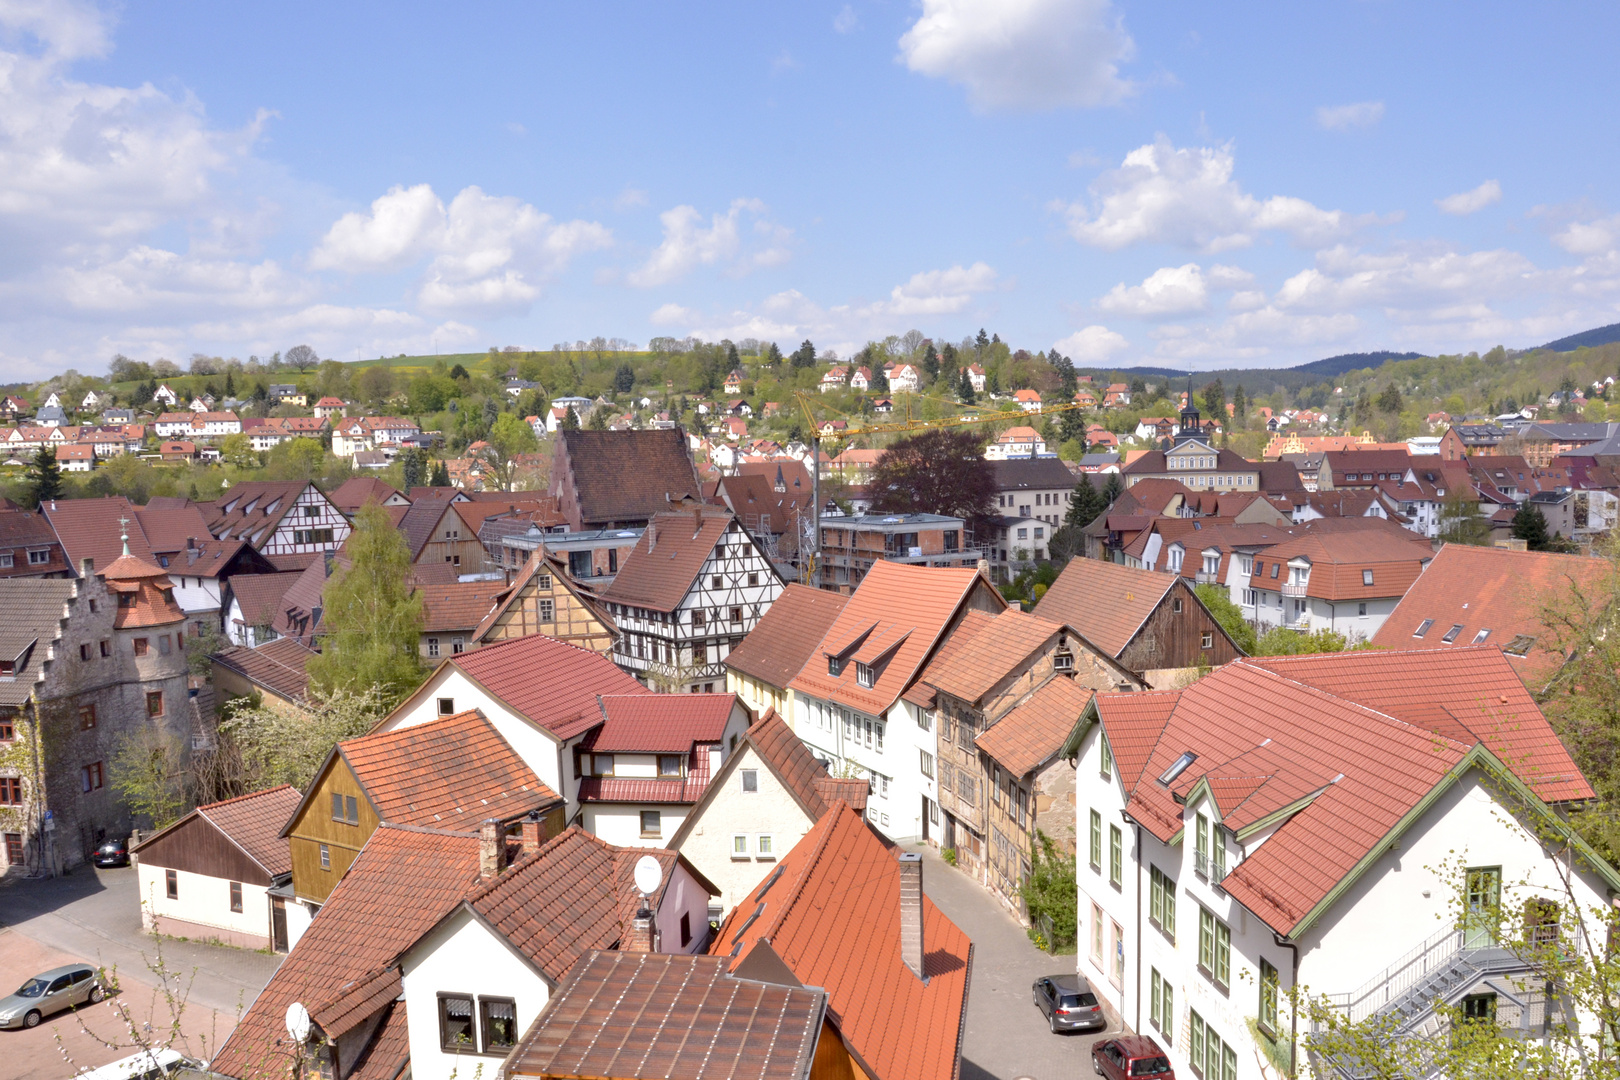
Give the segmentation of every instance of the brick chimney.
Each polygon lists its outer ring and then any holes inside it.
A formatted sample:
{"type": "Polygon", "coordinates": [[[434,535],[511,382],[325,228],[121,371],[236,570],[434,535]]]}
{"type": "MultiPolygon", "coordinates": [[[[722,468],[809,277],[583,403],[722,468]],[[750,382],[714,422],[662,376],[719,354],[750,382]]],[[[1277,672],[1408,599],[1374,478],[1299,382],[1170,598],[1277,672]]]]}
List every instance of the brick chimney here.
{"type": "Polygon", "coordinates": [[[531,810],[521,825],[521,850],[526,855],[535,853],[547,841],[547,828],[546,823],[539,810],[531,810]]]}
{"type": "Polygon", "coordinates": [[[986,581],[990,581],[990,564],[988,559],[980,558],[977,562],[976,568],[980,575],[984,577],[986,581]]]}
{"type": "Polygon", "coordinates": [[[901,852],[898,857],[900,876],[899,884],[901,955],[903,961],[920,980],[924,978],[923,968],[924,950],[922,859],[920,854],[913,852],[901,852]]]}
{"type": "Polygon", "coordinates": [[[505,866],[505,842],[504,831],[499,820],[490,817],[481,823],[479,833],[479,875],[481,880],[490,880],[499,875],[505,866]]]}
{"type": "Polygon", "coordinates": [[[643,907],[632,921],[626,938],[622,945],[621,951],[629,952],[652,953],[656,951],[655,931],[652,913],[643,907]]]}

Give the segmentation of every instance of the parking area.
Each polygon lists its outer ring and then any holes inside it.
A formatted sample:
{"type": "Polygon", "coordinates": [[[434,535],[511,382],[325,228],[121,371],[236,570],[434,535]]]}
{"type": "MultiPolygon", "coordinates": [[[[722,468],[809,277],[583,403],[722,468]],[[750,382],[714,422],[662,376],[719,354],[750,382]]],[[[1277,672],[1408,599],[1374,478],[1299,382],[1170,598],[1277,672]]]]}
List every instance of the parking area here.
{"type": "Polygon", "coordinates": [[[56,1015],[32,1030],[0,1031],[0,1080],[63,1077],[125,1057],[140,1049],[130,1030],[163,1032],[178,1020],[179,1032],[174,1048],[194,1057],[207,1059],[233,1028],[237,1018],[267,982],[281,960],[277,956],[179,941],[163,941],[161,968],[171,975],[168,994],[159,989],[160,976],[151,969],[159,953],[158,942],[141,932],[134,870],[127,868],[94,871],[84,867],[65,877],[38,881],[8,881],[0,891],[0,993],[11,991],[37,972],[77,961],[116,971],[121,993],[99,1004],[56,1015]]]}
{"type": "Polygon", "coordinates": [[[963,1080],[1070,1080],[1091,1073],[1090,1048],[1094,1042],[1118,1033],[1117,1028],[1095,1033],[1054,1034],[1048,1030],[1046,1018],[1032,1003],[1032,985],[1039,976],[1075,971],[1075,956],[1048,956],[1033,947],[1019,922],[973,880],[943,862],[933,848],[925,848],[924,892],[975,942],[961,1075],[963,1080]]]}

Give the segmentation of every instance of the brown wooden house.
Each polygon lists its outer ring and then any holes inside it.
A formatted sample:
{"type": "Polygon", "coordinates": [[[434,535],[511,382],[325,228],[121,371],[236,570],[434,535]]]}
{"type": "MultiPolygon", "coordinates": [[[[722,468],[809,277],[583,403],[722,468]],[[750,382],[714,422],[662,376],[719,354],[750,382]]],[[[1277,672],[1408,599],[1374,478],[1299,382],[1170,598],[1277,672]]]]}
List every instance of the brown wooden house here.
{"type": "Polygon", "coordinates": [[[1190,583],[1180,575],[1128,567],[1096,559],[1073,558],[1034,609],[1034,614],[1068,625],[1141,677],[1154,689],[1170,689],[1187,673],[1202,667],[1216,667],[1245,655],[1197,596],[1190,583]]]}
{"type": "Polygon", "coordinates": [[[308,791],[279,834],[289,841],[293,892],[299,901],[314,908],[324,902],[381,822],[453,831],[476,831],[482,820],[493,817],[511,827],[535,810],[548,818],[548,836],[562,831],[564,800],[536,776],[481,712],[471,711],[396,730],[371,734],[339,743],[329,754],[308,791]]]}
{"type": "Polygon", "coordinates": [[[538,633],[607,655],[620,635],[605,607],[577,585],[568,572],[564,558],[539,548],[531,555],[522,570],[475,629],[471,639],[477,646],[538,633]]]}

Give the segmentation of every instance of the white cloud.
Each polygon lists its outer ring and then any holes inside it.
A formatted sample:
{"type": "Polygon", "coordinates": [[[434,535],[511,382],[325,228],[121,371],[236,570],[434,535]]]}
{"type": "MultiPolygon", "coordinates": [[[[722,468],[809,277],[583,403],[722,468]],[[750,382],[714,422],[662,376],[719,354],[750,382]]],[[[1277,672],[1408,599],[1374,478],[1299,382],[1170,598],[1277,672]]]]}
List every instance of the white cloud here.
{"type": "Polygon", "coordinates": [[[660,214],[664,238],[642,266],[629,274],[627,280],[634,286],[649,287],[667,284],[681,278],[700,265],[723,265],[736,275],[757,268],[778,265],[790,259],[792,231],[765,218],[766,207],[760,200],[739,198],[733,201],[726,214],[713,214],[706,224],[701,214],[691,205],[677,206],[660,214]],[[744,253],[740,230],[740,218],[745,213],[754,218],[752,230],[759,246],[744,253]]]}
{"type": "Polygon", "coordinates": [[[840,34],[849,34],[859,27],[859,18],[851,5],[845,4],[834,19],[833,26],[835,31],[840,34]]]}
{"type": "Polygon", "coordinates": [[[889,300],[863,309],[875,314],[910,315],[933,315],[954,314],[964,310],[970,305],[975,294],[991,291],[999,285],[996,271],[981,260],[965,268],[959,264],[944,270],[919,272],[903,285],[896,286],[891,292],[889,300]]]}
{"type": "Polygon", "coordinates": [[[698,311],[685,307],[673,302],[669,302],[662,305],[652,312],[648,319],[655,325],[664,326],[690,324],[694,323],[702,317],[698,311]]]}
{"type": "Polygon", "coordinates": [[[621,211],[648,205],[648,193],[644,190],[627,185],[614,200],[614,208],[621,211]]]}
{"type": "Polygon", "coordinates": [[[1382,101],[1368,101],[1336,106],[1321,106],[1316,111],[1316,120],[1319,126],[1327,130],[1346,130],[1352,128],[1366,128],[1377,124],[1384,115],[1385,107],[1382,101]]]}
{"type": "Polygon", "coordinates": [[[1620,215],[1601,217],[1588,216],[1583,219],[1566,221],[1555,229],[1551,236],[1552,242],[1570,254],[1589,256],[1595,256],[1613,252],[1620,243],[1620,215]]]}
{"type": "Polygon", "coordinates": [[[1081,365],[1105,363],[1114,355],[1129,347],[1129,343],[1124,336],[1101,325],[1092,325],[1084,328],[1054,343],[1053,348],[1081,365]]]}
{"type": "Polygon", "coordinates": [[[1140,317],[1182,315],[1204,311],[1208,308],[1208,289],[1200,266],[1194,262],[1182,266],[1161,268],[1144,280],[1141,285],[1127,287],[1124,283],[1118,284],[1097,302],[1098,309],[1113,314],[1140,317]]]}
{"type": "Polygon", "coordinates": [[[1316,266],[1292,275],[1278,290],[1273,301],[1284,310],[1339,311],[1368,307],[1392,310],[1431,307],[1487,297],[1523,297],[1540,286],[1538,270],[1523,255],[1503,249],[1468,253],[1445,251],[1404,250],[1372,255],[1340,246],[1319,254],[1316,266]]]}
{"type": "Polygon", "coordinates": [[[445,207],[430,185],[424,183],[407,188],[396,186],[372,202],[369,213],[349,212],[333,224],[309,257],[310,268],[340,270],[350,272],[382,272],[400,269],[413,263],[442,242],[445,228],[445,207]]]}
{"type": "Polygon", "coordinates": [[[1501,200],[1502,194],[1499,182],[1493,179],[1484,182],[1474,189],[1445,197],[1436,201],[1436,205],[1443,213],[1460,216],[1470,215],[1501,200]]]}
{"type": "Polygon", "coordinates": [[[1286,233],[1297,245],[1309,248],[1324,246],[1377,219],[1370,215],[1356,217],[1337,210],[1323,210],[1304,200],[1278,195],[1262,201],[1247,193],[1233,180],[1234,156],[1230,146],[1176,149],[1164,136],[1127,154],[1120,168],[1101,174],[1091,187],[1091,203],[1053,204],[1066,218],[1071,235],[1083,244],[1114,251],[1138,243],[1161,243],[1213,252],[1250,246],[1261,231],[1286,233]]]}
{"type": "Polygon", "coordinates": [[[267,309],[306,302],[315,296],[310,284],[284,272],[273,260],[251,265],[240,261],[199,258],[141,245],[131,249],[119,259],[89,267],[68,269],[59,282],[60,294],[74,309],[89,312],[127,312],[149,317],[165,313],[183,313],[202,305],[244,309],[267,309]]]}
{"type": "Polygon", "coordinates": [[[1133,92],[1133,85],[1119,74],[1120,65],[1134,57],[1135,46],[1109,0],[922,0],[922,14],[900,39],[901,57],[911,71],[964,85],[976,109],[1039,109],[1116,104],[1133,92]]]}
{"type": "Polygon", "coordinates": [[[0,4],[0,28],[32,38],[47,56],[57,60],[104,56],[110,49],[107,19],[95,5],[84,0],[3,0],[0,4]]]}

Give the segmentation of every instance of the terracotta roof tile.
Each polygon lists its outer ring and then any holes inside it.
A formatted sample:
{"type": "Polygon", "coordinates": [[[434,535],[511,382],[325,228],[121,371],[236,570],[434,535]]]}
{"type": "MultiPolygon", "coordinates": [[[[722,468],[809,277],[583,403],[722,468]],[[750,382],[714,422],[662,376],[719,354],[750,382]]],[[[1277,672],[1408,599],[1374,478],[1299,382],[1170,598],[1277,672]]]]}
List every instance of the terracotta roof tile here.
{"type": "MultiPolygon", "coordinates": [[[[881,715],[910,687],[969,595],[983,580],[976,570],[925,567],[882,561],[874,564],[805,665],[790,683],[791,687],[817,697],[839,700],[874,715],[881,715]],[[838,676],[830,675],[825,652],[830,643],[848,644],[868,628],[908,635],[904,643],[882,667],[872,688],[858,686],[856,664],[845,664],[838,676]]],[[[990,589],[995,602],[1001,598],[990,589]]]]}
{"type": "Polygon", "coordinates": [[[27,700],[45,673],[45,665],[52,655],[52,645],[58,638],[76,590],[76,583],[67,579],[10,578],[0,580],[0,610],[6,614],[0,622],[0,657],[16,665],[12,680],[0,681],[0,705],[17,705],[27,700]]]}
{"type": "Polygon", "coordinates": [[[483,819],[513,820],[533,809],[546,809],[562,801],[512,749],[495,728],[481,713],[468,712],[386,732],[378,732],[339,743],[337,749],[356,777],[382,821],[433,828],[475,829],[483,819]]]}
{"type": "Polygon", "coordinates": [[[286,1058],[277,1052],[276,1040],[285,1039],[285,1012],[295,1000],[313,1007],[337,997],[348,983],[383,969],[455,906],[477,878],[478,836],[383,825],[377,829],[302,937],[209,1064],[216,1071],[245,1080],[285,1080],[286,1058]]]}
{"type": "Polygon", "coordinates": [[[1077,632],[1116,659],[1121,655],[1175,583],[1176,576],[1095,559],[1073,558],[1035,606],[1034,614],[1073,627],[1077,632]]]}
{"type": "Polygon", "coordinates": [[[1001,718],[977,737],[976,745],[994,758],[1017,778],[1027,775],[1056,756],[1074,730],[1094,693],[1067,677],[1056,677],[1049,681],[1026,700],[1001,718]]]}
{"type": "Polygon", "coordinates": [[[690,753],[697,743],[719,744],[722,740],[727,723],[738,700],[734,693],[688,694],[644,694],[601,696],[599,700],[603,723],[581,741],[582,748],[601,752],[690,753]]]}
{"type": "Polygon", "coordinates": [[[340,485],[330,493],[329,498],[335,506],[346,512],[352,512],[369,502],[380,504],[399,492],[386,483],[374,477],[352,477],[340,485]]]}
{"type": "MultiPolygon", "coordinates": [[[[728,508],[694,505],[693,509],[655,515],[620,566],[618,574],[601,594],[606,601],[672,612],[689,592],[704,564],[736,519],[728,508]]],[[[742,540],[745,536],[739,532],[731,539],[742,540]]]]}
{"type": "Polygon", "coordinates": [[[1452,544],[1444,545],[1373,636],[1373,644],[1385,649],[1402,650],[1459,648],[1477,643],[1514,649],[1507,658],[1533,692],[1542,690],[1566,661],[1541,619],[1544,608],[1570,596],[1572,584],[1588,592],[1604,583],[1612,565],[1606,560],[1581,556],[1517,551],[1452,544]],[[1433,620],[1422,638],[1414,636],[1425,620],[1433,620]],[[1442,640],[1454,626],[1461,628],[1450,642],[1442,640]]]}
{"type": "Polygon", "coordinates": [[[205,817],[240,846],[273,877],[292,871],[288,843],[280,837],[281,831],[302,799],[299,791],[287,784],[277,787],[227,800],[198,807],[196,813],[205,817]]]}
{"type": "Polygon", "coordinates": [[[1127,791],[1137,783],[1179,698],[1179,692],[1136,692],[1138,693],[1098,695],[1097,701],[1100,717],[1121,783],[1127,791]]]}
{"type": "Polygon", "coordinates": [[[481,624],[508,587],[501,581],[474,581],[449,584],[431,584],[418,586],[418,593],[422,598],[423,632],[447,631],[460,629],[471,630],[481,624]]]}
{"type": "Polygon", "coordinates": [[[385,1009],[377,1030],[357,1060],[344,1073],[346,1080],[398,1080],[409,1064],[409,1032],[406,1001],[398,999],[385,1009]]]}
{"type": "Polygon", "coordinates": [[[233,646],[212,655],[214,662],[230,669],[281,696],[293,701],[302,701],[307,694],[309,681],[306,666],[309,658],[317,654],[293,638],[279,638],[256,648],[233,646]]]}
{"type": "MultiPolygon", "coordinates": [[[[813,819],[819,818],[828,807],[823,792],[828,789],[821,783],[832,779],[826,769],[773,709],[747,730],[746,740],[813,819]]],[[[866,781],[853,781],[861,788],[863,805],[866,781]]]]}
{"type": "Polygon", "coordinates": [[[925,709],[934,709],[937,703],[937,694],[930,677],[937,667],[942,670],[954,663],[956,658],[969,643],[985,628],[995,621],[996,616],[988,612],[971,609],[966,611],[955,629],[935,653],[919,676],[902,695],[903,699],[925,709]]]}
{"type": "Polygon", "coordinates": [[[976,703],[1016,670],[1032,655],[1063,630],[1062,626],[1045,618],[1009,608],[985,625],[945,664],[931,663],[923,677],[938,689],[968,703],[976,703]]]}
{"type": "Polygon", "coordinates": [[[642,684],[597,653],[538,634],[487,645],[448,661],[512,709],[560,739],[568,739],[602,722],[597,695],[625,695],[651,693],[642,684]]]}
{"type": "Polygon", "coordinates": [[[139,526],[134,506],[122,495],[101,498],[54,500],[41,504],[40,511],[48,520],[67,553],[70,565],[77,572],[84,558],[92,557],[97,571],[118,559],[123,551],[121,517],[128,520],[130,554],[153,562],[153,554],[139,526]]]}
{"type": "Polygon", "coordinates": [[[878,837],[852,809],[839,802],[783,858],[777,870],[729,915],[710,952],[735,955],[730,968],[735,971],[755,944],[764,938],[803,985],[824,987],[828,995],[828,1015],[847,1044],[876,1076],[922,1080],[956,1080],[972,953],[970,939],[925,896],[922,900],[926,982],[913,974],[900,957],[900,872],[895,850],[878,837]]]}
{"type": "Polygon", "coordinates": [[[233,538],[246,540],[256,548],[263,546],[306,489],[313,486],[305,482],[240,481],[214,502],[198,505],[207,518],[213,535],[221,539],[233,538]]]}
{"type": "Polygon", "coordinates": [[[1346,531],[1313,531],[1267,549],[1263,559],[1257,559],[1252,582],[1256,589],[1276,588],[1263,564],[1284,564],[1281,580],[1287,579],[1287,560],[1303,557],[1311,562],[1307,591],[1309,596],[1331,601],[1353,601],[1402,595],[1418,578],[1433,552],[1427,539],[1387,522],[1390,530],[1371,528],[1346,531]],[[1365,584],[1368,571],[1372,573],[1372,584],[1365,584]]]}
{"type": "Polygon", "coordinates": [[[564,1079],[613,1077],[617,1080],[709,1080],[722,1074],[731,1080],[807,1080],[814,1060],[827,995],[818,990],[729,977],[721,957],[593,951],[583,956],[508,1059],[508,1076],[564,1079]]]}
{"type": "MultiPolygon", "coordinates": [[[[645,520],[668,508],[669,504],[686,496],[699,497],[699,486],[683,432],[675,429],[621,432],[581,430],[560,433],[558,457],[565,457],[577,497],[582,526],[589,527],[614,522],[645,520]]],[[[553,476],[554,489],[559,479],[553,476]]]]}
{"type": "Polygon", "coordinates": [[[413,563],[420,557],[425,546],[432,539],[439,523],[450,510],[451,502],[446,498],[423,498],[415,500],[402,516],[397,527],[405,537],[413,563]]]}

